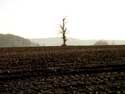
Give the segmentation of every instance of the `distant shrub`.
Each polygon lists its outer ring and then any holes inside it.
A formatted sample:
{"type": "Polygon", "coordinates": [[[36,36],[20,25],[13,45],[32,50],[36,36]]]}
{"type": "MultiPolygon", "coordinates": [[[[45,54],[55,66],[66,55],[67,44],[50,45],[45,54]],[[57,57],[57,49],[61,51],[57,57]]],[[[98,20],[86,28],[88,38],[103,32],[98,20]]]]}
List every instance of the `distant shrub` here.
{"type": "Polygon", "coordinates": [[[100,41],[96,41],[94,45],[109,45],[109,43],[105,40],[98,40],[100,41]]]}

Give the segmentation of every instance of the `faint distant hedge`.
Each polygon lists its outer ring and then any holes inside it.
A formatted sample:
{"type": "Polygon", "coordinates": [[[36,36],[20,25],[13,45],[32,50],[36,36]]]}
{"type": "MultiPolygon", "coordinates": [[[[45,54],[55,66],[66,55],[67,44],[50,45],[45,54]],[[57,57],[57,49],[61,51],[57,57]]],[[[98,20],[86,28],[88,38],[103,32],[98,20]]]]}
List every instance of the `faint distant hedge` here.
{"type": "Polygon", "coordinates": [[[96,41],[94,45],[109,45],[109,43],[107,41],[103,40],[98,40],[100,41],[96,41]]]}

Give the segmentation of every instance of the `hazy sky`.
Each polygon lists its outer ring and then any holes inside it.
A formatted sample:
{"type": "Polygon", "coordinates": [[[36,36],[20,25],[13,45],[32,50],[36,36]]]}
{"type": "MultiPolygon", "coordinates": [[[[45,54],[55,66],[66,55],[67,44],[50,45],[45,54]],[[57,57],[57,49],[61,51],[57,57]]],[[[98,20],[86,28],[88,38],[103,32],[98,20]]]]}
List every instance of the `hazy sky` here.
{"type": "Polygon", "coordinates": [[[60,24],[63,17],[67,17],[67,26],[69,33],[68,31],[68,36],[81,39],[124,39],[125,41],[125,0],[0,0],[0,33],[10,33],[22,36],[26,38],[38,38],[51,37],[55,37],[60,36],[59,29],[59,24],[60,24]]]}

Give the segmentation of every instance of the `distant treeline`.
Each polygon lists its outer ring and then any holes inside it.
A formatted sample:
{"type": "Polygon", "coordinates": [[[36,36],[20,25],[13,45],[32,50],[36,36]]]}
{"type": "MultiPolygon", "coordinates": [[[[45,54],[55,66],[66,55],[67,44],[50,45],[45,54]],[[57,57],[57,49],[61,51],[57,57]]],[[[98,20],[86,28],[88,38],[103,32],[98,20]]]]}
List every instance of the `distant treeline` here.
{"type": "Polygon", "coordinates": [[[20,47],[33,46],[38,46],[38,44],[34,43],[29,40],[15,35],[9,34],[0,34],[0,47],[20,47]]]}

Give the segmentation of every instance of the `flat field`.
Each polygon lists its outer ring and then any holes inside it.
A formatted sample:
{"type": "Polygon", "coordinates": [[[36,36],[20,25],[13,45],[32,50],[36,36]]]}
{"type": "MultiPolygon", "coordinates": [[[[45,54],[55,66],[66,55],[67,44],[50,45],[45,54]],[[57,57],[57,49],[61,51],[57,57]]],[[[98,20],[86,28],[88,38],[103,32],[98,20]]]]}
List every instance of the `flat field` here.
{"type": "Polygon", "coordinates": [[[118,46],[112,45],[114,46],[79,46],[57,47],[32,47],[4,48],[0,48],[0,83],[1,83],[0,87],[0,91],[4,94],[106,94],[110,93],[114,94],[118,93],[119,94],[124,94],[125,92],[125,46],[122,45],[118,46]]]}

